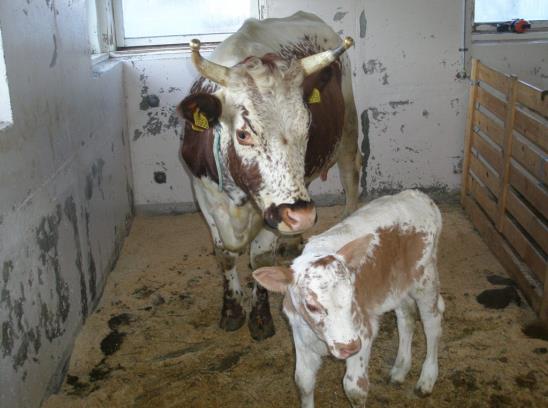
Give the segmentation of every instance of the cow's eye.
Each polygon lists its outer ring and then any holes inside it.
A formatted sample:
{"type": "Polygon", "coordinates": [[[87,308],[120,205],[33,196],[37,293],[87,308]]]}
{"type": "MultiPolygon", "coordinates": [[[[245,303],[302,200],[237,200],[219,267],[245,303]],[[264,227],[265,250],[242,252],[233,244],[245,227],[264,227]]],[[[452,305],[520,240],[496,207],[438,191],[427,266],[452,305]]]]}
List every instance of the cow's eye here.
{"type": "Polygon", "coordinates": [[[253,143],[250,133],[244,130],[237,130],[237,132],[236,133],[238,142],[243,145],[252,145],[253,143]]]}
{"type": "Polygon", "coordinates": [[[320,312],[320,308],[318,306],[311,304],[307,302],[306,304],[306,308],[307,308],[309,312],[314,313],[318,313],[320,312]]]}

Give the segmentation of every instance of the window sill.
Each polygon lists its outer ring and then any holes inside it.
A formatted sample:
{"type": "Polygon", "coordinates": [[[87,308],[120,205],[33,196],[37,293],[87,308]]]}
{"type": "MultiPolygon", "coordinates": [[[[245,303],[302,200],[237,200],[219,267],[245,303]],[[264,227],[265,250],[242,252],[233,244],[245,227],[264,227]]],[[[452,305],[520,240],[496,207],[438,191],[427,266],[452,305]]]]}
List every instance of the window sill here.
{"type": "Polygon", "coordinates": [[[91,61],[92,65],[95,65],[103,62],[109,59],[109,53],[107,52],[103,52],[105,53],[93,54],[91,56],[91,61]]]}
{"type": "MultiPolygon", "coordinates": [[[[131,59],[135,57],[160,56],[173,55],[191,55],[191,48],[186,44],[181,45],[168,45],[144,47],[132,47],[110,52],[110,57],[116,59],[131,59]]],[[[204,53],[208,53],[214,50],[219,43],[202,43],[201,46],[200,51],[204,53]]]]}
{"type": "Polygon", "coordinates": [[[548,42],[548,31],[531,31],[529,32],[520,34],[516,33],[512,33],[504,32],[506,33],[488,32],[472,32],[472,43],[488,43],[511,42],[548,42]]]}
{"type": "Polygon", "coordinates": [[[0,121],[0,132],[5,130],[9,128],[13,125],[13,122],[0,121]]]}

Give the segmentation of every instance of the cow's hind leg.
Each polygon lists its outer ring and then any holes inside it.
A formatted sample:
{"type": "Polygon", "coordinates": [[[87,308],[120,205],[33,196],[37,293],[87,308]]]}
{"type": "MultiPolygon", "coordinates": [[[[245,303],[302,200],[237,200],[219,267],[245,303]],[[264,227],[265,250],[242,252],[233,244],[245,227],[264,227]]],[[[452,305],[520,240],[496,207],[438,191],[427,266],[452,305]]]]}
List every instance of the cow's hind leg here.
{"type": "Polygon", "coordinates": [[[404,380],[411,367],[411,348],[413,335],[415,324],[415,302],[411,297],[407,297],[402,302],[399,307],[395,310],[397,318],[397,323],[399,339],[399,345],[396,359],[390,373],[390,381],[397,384],[402,383],[404,380]]]}
{"type": "Polygon", "coordinates": [[[359,180],[363,157],[361,153],[358,149],[358,131],[357,116],[354,105],[347,107],[346,119],[343,131],[342,139],[338,154],[338,159],[337,164],[339,169],[340,177],[345,193],[346,204],[343,216],[351,214],[358,207],[359,180]]]}
{"type": "MultiPolygon", "coordinates": [[[[248,325],[252,339],[260,341],[272,336],[276,333],[270,310],[269,301],[269,296],[267,290],[261,286],[255,281],[254,283],[251,302],[251,310],[248,325]]],[[[263,266],[271,266],[275,264],[275,253],[279,236],[268,230],[262,229],[257,236],[252,242],[250,248],[250,264],[252,271],[263,266]]]]}
{"type": "MultiPolygon", "coordinates": [[[[429,283],[420,294],[415,297],[420,314],[426,339],[427,347],[426,357],[423,363],[420,377],[416,385],[415,390],[418,395],[425,396],[431,394],[434,385],[437,379],[438,373],[438,346],[442,331],[441,324],[444,307],[444,303],[442,298],[439,294],[437,281],[429,283]]],[[[424,268],[435,268],[435,266],[431,265],[424,268]]],[[[434,272],[429,276],[438,276],[434,272]]]]}
{"type": "Polygon", "coordinates": [[[245,323],[246,315],[244,308],[242,307],[243,295],[237,271],[235,265],[238,254],[216,247],[215,253],[223,272],[223,285],[224,289],[223,300],[223,304],[221,313],[220,328],[229,331],[234,331],[240,328],[245,323]]]}

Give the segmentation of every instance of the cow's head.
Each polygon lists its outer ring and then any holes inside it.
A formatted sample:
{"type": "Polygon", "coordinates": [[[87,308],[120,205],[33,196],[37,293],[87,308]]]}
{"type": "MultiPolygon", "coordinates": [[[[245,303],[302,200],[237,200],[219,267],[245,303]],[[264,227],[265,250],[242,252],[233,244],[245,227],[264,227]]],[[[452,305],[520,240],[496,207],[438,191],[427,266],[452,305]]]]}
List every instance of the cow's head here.
{"type": "Polygon", "coordinates": [[[355,298],[355,278],[356,272],[365,258],[364,248],[368,247],[372,239],[372,234],[348,243],[336,253],[323,256],[304,254],[295,259],[290,267],[266,267],[260,268],[253,272],[254,278],[263,286],[271,291],[285,293],[287,305],[286,309],[291,309],[302,317],[318,337],[326,343],[332,355],[343,360],[361,349],[360,331],[363,319],[355,298]]]}
{"type": "Polygon", "coordinates": [[[310,121],[310,115],[303,90],[304,77],[316,75],[315,87],[319,90],[328,83],[331,77],[331,65],[353,42],[348,38],[341,47],[297,60],[287,61],[275,54],[267,54],[260,58],[250,57],[230,68],[206,60],[199,53],[200,43],[196,39],[191,42],[194,63],[201,75],[220,86],[215,93],[195,93],[183,100],[178,109],[184,118],[196,127],[196,118],[207,121],[207,127],[220,126],[220,153],[224,176],[253,200],[262,213],[267,224],[285,234],[299,233],[311,227],[316,221],[316,211],[305,184],[305,159],[310,121]]]}

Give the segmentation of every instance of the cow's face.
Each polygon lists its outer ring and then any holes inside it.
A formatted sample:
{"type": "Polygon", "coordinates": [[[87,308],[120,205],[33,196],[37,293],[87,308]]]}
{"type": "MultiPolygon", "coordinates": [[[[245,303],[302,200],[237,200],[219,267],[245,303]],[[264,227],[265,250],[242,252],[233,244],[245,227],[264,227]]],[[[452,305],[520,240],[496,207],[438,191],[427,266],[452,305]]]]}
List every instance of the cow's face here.
{"type": "Polygon", "coordinates": [[[360,320],[357,315],[358,311],[354,294],[354,274],[350,272],[342,258],[338,255],[329,255],[321,257],[302,256],[296,259],[290,268],[274,267],[261,268],[253,273],[254,278],[262,285],[270,290],[285,292],[290,301],[291,308],[303,318],[318,337],[325,342],[331,354],[337,358],[344,359],[357,352],[361,347],[358,324],[360,320]]]}
{"type": "MultiPolygon", "coordinates": [[[[260,59],[252,57],[232,68],[225,86],[213,95],[201,94],[190,95],[183,103],[189,105],[190,111],[184,116],[192,119],[192,112],[197,108],[222,126],[221,149],[224,168],[236,185],[251,197],[263,214],[265,221],[269,226],[287,234],[300,233],[314,225],[316,218],[316,211],[305,184],[305,159],[310,121],[310,114],[303,96],[303,71],[297,62],[289,63],[271,54],[260,59]]],[[[331,72],[329,67],[317,79],[317,88],[322,87],[330,80],[331,72]]]]}
{"type": "MultiPolygon", "coordinates": [[[[289,62],[274,54],[266,54],[262,58],[250,57],[233,67],[226,67],[203,58],[200,53],[200,40],[190,41],[193,63],[202,76],[219,85],[221,90],[214,94],[193,94],[181,103],[179,110],[188,121],[197,120],[207,126],[219,123],[222,129],[221,139],[223,163],[232,181],[252,198],[263,214],[267,224],[283,233],[290,234],[303,232],[315,223],[316,211],[307,191],[304,179],[305,169],[305,158],[310,120],[310,114],[304,101],[302,88],[304,77],[318,76],[318,92],[332,77],[328,66],[353,45],[353,40],[348,37],[338,47],[289,62]]],[[[201,123],[194,123],[198,129],[201,123]]]]}

